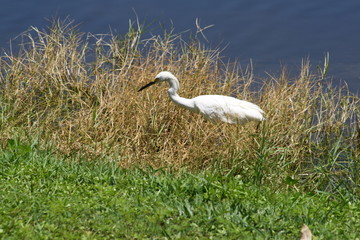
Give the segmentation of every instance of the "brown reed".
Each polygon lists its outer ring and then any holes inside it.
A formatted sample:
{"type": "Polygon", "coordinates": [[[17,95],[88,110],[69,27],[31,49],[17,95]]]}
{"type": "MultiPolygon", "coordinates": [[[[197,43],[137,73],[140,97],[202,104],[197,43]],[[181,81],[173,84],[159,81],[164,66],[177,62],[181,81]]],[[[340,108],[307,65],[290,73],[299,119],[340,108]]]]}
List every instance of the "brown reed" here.
{"type": "Polygon", "coordinates": [[[24,41],[17,53],[5,53],[0,58],[1,106],[1,137],[3,146],[17,132],[24,132],[29,136],[38,136],[41,142],[52,143],[57,152],[68,155],[79,154],[89,159],[106,157],[118,162],[122,167],[145,166],[179,168],[185,167],[191,170],[218,169],[249,177],[258,175],[260,182],[265,180],[283,182],[287,179],[317,179],[328,178],[328,173],[344,176],[352,182],[359,178],[352,172],[359,167],[359,97],[350,93],[346,86],[335,88],[321,73],[312,73],[309,61],[303,60],[298,77],[290,78],[283,69],[282,74],[261,79],[255,79],[251,65],[244,70],[236,63],[225,63],[219,49],[208,49],[195,35],[187,41],[183,40],[183,35],[171,32],[144,38],[144,26],[131,24],[128,32],[122,36],[81,34],[71,23],[55,21],[48,30],[40,30],[34,27],[23,34],[24,41]],[[180,95],[190,98],[202,94],[216,94],[229,95],[256,103],[265,111],[267,120],[257,129],[256,124],[239,125],[215,124],[206,121],[200,116],[178,107],[168,100],[165,86],[157,86],[138,93],[138,88],[152,79],[158,72],[164,70],[172,71],[179,79],[181,84],[180,95]],[[339,164],[344,160],[346,164],[339,164]]]}

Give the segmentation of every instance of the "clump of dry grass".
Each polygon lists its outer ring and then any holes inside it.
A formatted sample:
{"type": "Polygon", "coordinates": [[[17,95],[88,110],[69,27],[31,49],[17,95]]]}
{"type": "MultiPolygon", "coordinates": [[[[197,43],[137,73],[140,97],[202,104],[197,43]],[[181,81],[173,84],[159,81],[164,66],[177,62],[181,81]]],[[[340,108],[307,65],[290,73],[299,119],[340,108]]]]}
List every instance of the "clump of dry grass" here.
{"type": "Polygon", "coordinates": [[[206,49],[196,38],[185,42],[180,34],[166,33],[162,36],[156,35],[146,39],[142,38],[143,27],[131,25],[125,36],[89,35],[85,37],[70,25],[55,21],[46,32],[35,28],[23,35],[27,39],[17,54],[4,54],[0,59],[1,76],[1,117],[0,122],[3,144],[17,131],[23,131],[30,135],[38,136],[44,141],[51,142],[60,153],[70,154],[78,153],[88,157],[110,156],[123,167],[144,166],[202,169],[217,168],[261,181],[272,181],[282,183],[290,180],[301,181],[301,175],[311,179],[325,179],[338,174],[353,182],[359,177],[351,172],[359,165],[359,97],[352,94],[345,88],[336,89],[322,79],[322,74],[311,74],[309,61],[304,61],[299,76],[291,80],[284,71],[281,75],[268,78],[256,83],[250,67],[244,71],[236,64],[223,63],[219,50],[206,49]],[[255,123],[244,126],[208,123],[200,116],[180,108],[170,102],[165,91],[166,86],[157,87],[138,93],[138,88],[162,70],[168,70],[177,75],[181,83],[180,95],[190,98],[202,94],[217,94],[230,95],[256,103],[266,112],[267,120],[257,131],[255,123]],[[341,160],[347,161],[342,165],[341,160]]]}

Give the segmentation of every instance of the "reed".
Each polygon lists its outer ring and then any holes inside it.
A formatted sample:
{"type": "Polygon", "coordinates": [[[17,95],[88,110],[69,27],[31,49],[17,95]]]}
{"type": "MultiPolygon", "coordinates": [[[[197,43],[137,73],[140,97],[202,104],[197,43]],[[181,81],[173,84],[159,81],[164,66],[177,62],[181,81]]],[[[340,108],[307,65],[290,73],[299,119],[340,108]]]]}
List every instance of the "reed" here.
{"type": "Polygon", "coordinates": [[[253,180],[259,183],[270,182],[280,186],[297,187],[305,186],[311,189],[333,189],[343,184],[351,186],[359,184],[360,144],[359,109],[359,97],[351,93],[346,86],[334,87],[325,76],[328,66],[318,73],[312,72],[310,62],[304,59],[298,76],[290,79],[285,70],[279,75],[255,80],[251,66],[243,70],[239,64],[225,62],[219,49],[210,49],[200,42],[196,34],[185,41],[182,34],[176,34],[172,31],[144,38],[144,26],[131,23],[128,32],[122,36],[82,34],[72,22],[54,21],[50,29],[43,30],[33,27],[22,35],[24,41],[17,51],[2,54],[0,61],[1,76],[0,103],[1,112],[0,125],[2,146],[16,133],[23,132],[28,136],[38,136],[41,142],[51,143],[59,154],[86,156],[89,160],[101,157],[115,161],[122,167],[147,166],[177,169],[184,168],[194,171],[205,169],[217,169],[229,175],[241,175],[245,179],[253,180]],[[172,71],[181,81],[180,95],[191,98],[201,94],[216,94],[229,95],[256,103],[266,112],[267,120],[257,129],[256,123],[243,126],[207,123],[202,117],[180,108],[169,101],[165,86],[155,87],[138,94],[137,89],[163,70],[172,71]]]}

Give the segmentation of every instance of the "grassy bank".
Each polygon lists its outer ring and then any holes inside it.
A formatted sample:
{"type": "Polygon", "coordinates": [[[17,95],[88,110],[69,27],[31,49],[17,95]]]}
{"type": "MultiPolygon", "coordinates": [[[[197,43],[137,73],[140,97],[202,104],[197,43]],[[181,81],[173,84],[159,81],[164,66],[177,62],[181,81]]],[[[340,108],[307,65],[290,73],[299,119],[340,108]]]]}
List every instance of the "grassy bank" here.
{"type": "Polygon", "coordinates": [[[111,156],[121,167],[148,166],[178,169],[186,168],[193,171],[217,169],[224,173],[238,174],[248,180],[286,187],[285,181],[293,181],[298,188],[331,190],[344,185],[353,186],[359,184],[360,145],[359,138],[359,97],[349,92],[345,87],[335,88],[326,79],[327,64],[318,72],[312,73],[310,63],[304,60],[297,77],[290,79],[285,70],[281,75],[255,80],[250,67],[245,70],[235,63],[223,63],[220,51],[206,48],[194,34],[187,42],[183,40],[182,35],[169,32],[143,39],[144,26],[131,24],[128,33],[121,36],[82,34],[68,22],[55,21],[48,30],[32,29],[22,35],[23,43],[18,51],[3,54],[0,59],[0,110],[1,144],[6,147],[7,139],[11,139],[15,133],[22,132],[29,136],[38,137],[41,142],[50,142],[60,154],[85,156],[88,160],[111,156]],[[192,97],[202,94],[217,94],[230,95],[256,103],[266,112],[267,120],[258,131],[253,123],[243,126],[223,124],[211,124],[198,115],[191,113],[172,104],[168,98],[164,86],[153,88],[145,92],[137,93],[138,88],[162,70],[169,70],[179,77],[182,89],[180,96],[192,97]]]}
{"type": "Polygon", "coordinates": [[[206,172],[195,174],[184,172],[171,173],[158,170],[128,170],[121,168],[115,163],[91,162],[74,159],[59,159],[50,151],[38,150],[35,144],[24,144],[11,140],[6,149],[0,152],[1,167],[0,172],[0,238],[5,239],[141,239],[207,239],[212,238],[219,239],[299,239],[301,225],[306,223],[318,239],[355,239],[359,237],[360,219],[359,201],[347,193],[332,194],[319,192],[312,194],[305,194],[292,190],[274,190],[266,186],[259,186],[243,182],[240,176],[232,177],[206,172]]]}
{"type": "Polygon", "coordinates": [[[285,69],[280,75],[261,79],[254,78],[251,65],[243,70],[238,64],[225,62],[219,50],[208,49],[196,35],[187,36],[185,41],[182,34],[166,31],[161,35],[144,34],[144,26],[132,24],[126,34],[120,36],[83,34],[69,22],[55,21],[49,29],[41,30],[32,28],[21,36],[23,43],[15,50],[3,53],[0,57],[0,140],[1,148],[0,199],[0,236],[4,238],[87,238],[91,239],[108,238],[219,238],[292,239],[298,237],[301,224],[307,224],[319,239],[356,239],[359,227],[360,99],[344,86],[334,87],[326,76],[328,62],[326,57],[324,66],[315,71],[308,61],[302,61],[298,76],[290,78],[285,69]],[[140,93],[136,91],[162,70],[172,71],[179,78],[181,86],[180,95],[188,98],[203,94],[216,94],[229,95],[256,103],[265,111],[267,120],[257,128],[256,124],[245,125],[213,124],[171,103],[165,90],[167,86],[159,86],[140,93]]]}

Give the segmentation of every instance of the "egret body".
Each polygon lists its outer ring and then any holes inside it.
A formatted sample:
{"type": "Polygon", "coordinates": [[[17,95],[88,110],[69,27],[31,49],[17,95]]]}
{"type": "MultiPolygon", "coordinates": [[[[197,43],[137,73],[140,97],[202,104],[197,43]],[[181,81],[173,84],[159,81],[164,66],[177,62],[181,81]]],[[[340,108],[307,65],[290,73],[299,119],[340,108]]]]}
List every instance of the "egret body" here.
{"type": "Polygon", "coordinates": [[[168,82],[169,84],[168,94],[171,100],[176,104],[193,112],[201,114],[204,118],[213,122],[217,122],[220,121],[233,124],[244,124],[250,121],[262,121],[266,119],[263,117],[264,111],[258,106],[250,102],[227,96],[219,95],[203,95],[190,99],[180,97],[177,93],[180,86],[178,79],[171,73],[166,71],[163,71],[158,74],[153,81],[140,88],[138,92],[154,84],[162,82],[168,82]]]}

